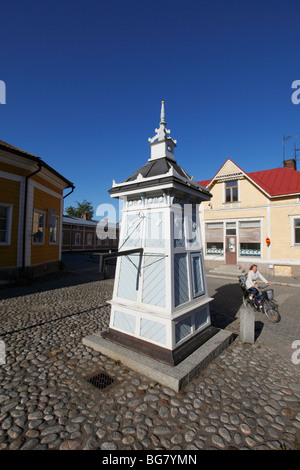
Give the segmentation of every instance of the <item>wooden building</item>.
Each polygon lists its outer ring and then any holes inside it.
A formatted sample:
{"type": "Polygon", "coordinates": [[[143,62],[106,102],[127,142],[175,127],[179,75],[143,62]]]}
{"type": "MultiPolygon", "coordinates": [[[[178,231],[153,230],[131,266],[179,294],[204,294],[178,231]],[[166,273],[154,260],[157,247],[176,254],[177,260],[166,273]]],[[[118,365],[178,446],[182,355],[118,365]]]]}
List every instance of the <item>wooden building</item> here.
{"type": "Polygon", "coordinates": [[[113,251],[117,251],[119,238],[119,225],[114,223],[109,223],[106,219],[103,221],[87,220],[85,216],[81,218],[64,215],[63,218],[63,225],[62,252],[76,252],[93,251],[106,252],[111,250],[113,251]]]}
{"type": "Polygon", "coordinates": [[[62,219],[64,198],[74,190],[75,185],[38,157],[0,140],[0,278],[5,279],[14,279],[20,277],[34,277],[58,269],[61,258],[62,232],[62,219]],[[68,193],[64,195],[64,190],[71,189],[68,193]]]}

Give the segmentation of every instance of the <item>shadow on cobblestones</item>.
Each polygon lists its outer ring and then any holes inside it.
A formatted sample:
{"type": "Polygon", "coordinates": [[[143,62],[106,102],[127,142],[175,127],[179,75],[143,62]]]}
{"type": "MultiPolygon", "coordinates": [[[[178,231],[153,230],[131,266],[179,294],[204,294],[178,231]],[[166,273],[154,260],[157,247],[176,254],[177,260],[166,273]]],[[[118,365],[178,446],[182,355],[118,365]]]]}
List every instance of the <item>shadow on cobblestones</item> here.
{"type": "Polygon", "coordinates": [[[62,255],[62,262],[63,268],[59,271],[42,276],[32,280],[18,280],[15,284],[0,290],[0,299],[6,299],[43,292],[68,287],[80,285],[92,282],[96,282],[100,280],[99,271],[99,259],[97,255],[92,255],[88,253],[80,254],[66,253],[62,255]]]}
{"type": "Polygon", "coordinates": [[[241,290],[239,285],[230,283],[217,288],[215,292],[212,296],[213,300],[210,305],[211,315],[212,324],[217,327],[224,329],[230,324],[237,320],[237,313],[242,304],[241,290]]]}

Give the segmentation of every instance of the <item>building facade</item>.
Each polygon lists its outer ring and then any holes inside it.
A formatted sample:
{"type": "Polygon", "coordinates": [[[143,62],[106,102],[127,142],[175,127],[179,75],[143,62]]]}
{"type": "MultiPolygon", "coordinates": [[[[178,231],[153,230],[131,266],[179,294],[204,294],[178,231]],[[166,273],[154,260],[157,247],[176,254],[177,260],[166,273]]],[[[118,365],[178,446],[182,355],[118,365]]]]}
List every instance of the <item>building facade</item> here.
{"type": "Polygon", "coordinates": [[[199,183],[210,191],[213,196],[210,202],[204,202],[201,207],[205,261],[207,268],[213,268],[223,265],[238,265],[247,270],[251,264],[256,263],[262,273],[278,276],[295,276],[300,275],[300,172],[296,170],[296,164],[294,160],[285,161],[282,168],[246,173],[238,165],[228,158],[213,178],[199,183]]]}
{"type": "Polygon", "coordinates": [[[62,232],[62,219],[63,211],[64,191],[68,188],[74,189],[74,185],[41,159],[37,157],[0,140],[0,276],[4,278],[33,277],[57,269],[61,258],[62,232]]]}
{"type": "Polygon", "coordinates": [[[117,251],[119,238],[119,224],[110,223],[106,220],[103,221],[87,220],[85,216],[81,218],[64,215],[63,218],[63,231],[62,252],[74,252],[95,251],[104,252],[112,250],[113,251],[117,251]]]}

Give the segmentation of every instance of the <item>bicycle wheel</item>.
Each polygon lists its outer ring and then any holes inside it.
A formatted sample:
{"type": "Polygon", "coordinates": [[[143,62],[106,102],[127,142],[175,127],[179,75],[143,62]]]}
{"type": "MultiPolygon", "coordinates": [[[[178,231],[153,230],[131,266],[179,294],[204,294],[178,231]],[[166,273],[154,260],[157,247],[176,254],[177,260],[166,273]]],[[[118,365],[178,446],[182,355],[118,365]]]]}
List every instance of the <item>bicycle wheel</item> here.
{"type": "Polygon", "coordinates": [[[277,305],[276,305],[269,300],[265,300],[263,303],[263,308],[264,312],[268,318],[270,320],[275,323],[279,322],[281,318],[279,313],[277,305]]]}

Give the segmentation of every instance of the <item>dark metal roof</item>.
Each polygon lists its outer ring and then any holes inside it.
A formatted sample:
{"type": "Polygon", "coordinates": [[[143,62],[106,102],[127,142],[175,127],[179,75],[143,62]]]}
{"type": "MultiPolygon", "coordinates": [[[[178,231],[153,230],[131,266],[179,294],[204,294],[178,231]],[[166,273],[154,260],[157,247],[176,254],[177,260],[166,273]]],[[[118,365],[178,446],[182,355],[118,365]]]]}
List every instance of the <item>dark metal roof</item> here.
{"type": "Polygon", "coordinates": [[[66,188],[70,187],[74,189],[74,184],[67,179],[50,166],[39,157],[36,156],[9,144],[1,140],[0,141],[0,149],[4,150],[8,152],[13,153],[17,155],[25,158],[39,164],[51,172],[66,183],[67,184],[66,188]]]}
{"type": "Polygon", "coordinates": [[[200,186],[187,172],[174,161],[166,158],[159,158],[156,160],[150,160],[122,183],[117,185],[109,190],[109,193],[115,194],[124,190],[131,190],[137,188],[141,189],[143,188],[154,187],[164,183],[175,182],[181,186],[189,186],[195,190],[210,196],[209,190],[200,186]],[[173,168],[174,172],[173,175],[166,175],[173,168]],[[138,178],[140,174],[143,178],[138,178]],[[133,184],[127,184],[131,182],[133,184]]]}
{"type": "Polygon", "coordinates": [[[173,167],[179,175],[185,178],[191,179],[190,175],[183,170],[177,163],[172,161],[167,158],[161,158],[156,160],[150,161],[148,162],[135,172],[132,176],[124,181],[127,182],[135,180],[140,173],[144,178],[147,178],[157,176],[161,176],[169,172],[170,168],[173,167]]]}

